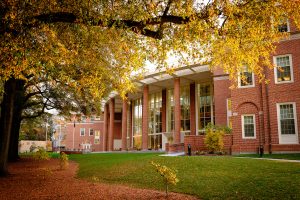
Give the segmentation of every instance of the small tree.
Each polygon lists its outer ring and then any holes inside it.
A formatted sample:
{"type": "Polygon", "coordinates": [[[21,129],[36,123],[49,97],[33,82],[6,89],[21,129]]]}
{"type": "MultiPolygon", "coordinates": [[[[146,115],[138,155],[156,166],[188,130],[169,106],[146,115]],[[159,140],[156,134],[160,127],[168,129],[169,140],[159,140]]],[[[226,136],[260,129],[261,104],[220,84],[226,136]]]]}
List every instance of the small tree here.
{"type": "Polygon", "coordinates": [[[134,138],[134,146],[137,150],[141,150],[142,144],[142,137],[140,136],[138,136],[134,138]]]}
{"type": "Polygon", "coordinates": [[[213,126],[215,125],[209,124],[206,128],[206,138],[205,136],[204,142],[206,146],[210,153],[221,152],[223,149],[224,145],[223,141],[223,137],[225,133],[225,132],[224,128],[220,128],[213,126]]]}
{"type": "Polygon", "coordinates": [[[34,153],[33,158],[37,160],[49,160],[49,155],[45,150],[43,147],[38,147],[38,151],[34,153]]]}
{"type": "Polygon", "coordinates": [[[60,154],[60,169],[67,169],[69,164],[69,160],[68,155],[63,152],[60,154]]]}
{"type": "Polygon", "coordinates": [[[164,185],[165,183],[166,196],[168,196],[168,188],[169,184],[176,185],[179,181],[178,177],[177,179],[176,171],[169,168],[167,166],[161,165],[152,161],[151,160],[151,165],[153,165],[156,169],[156,171],[163,177],[164,185]]]}

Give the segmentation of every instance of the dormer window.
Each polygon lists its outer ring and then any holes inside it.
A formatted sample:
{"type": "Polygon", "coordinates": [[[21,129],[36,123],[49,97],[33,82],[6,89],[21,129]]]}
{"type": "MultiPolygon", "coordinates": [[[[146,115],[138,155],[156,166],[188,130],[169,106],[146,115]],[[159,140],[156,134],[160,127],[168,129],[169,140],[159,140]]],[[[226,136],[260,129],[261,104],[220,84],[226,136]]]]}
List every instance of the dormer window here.
{"type": "Polygon", "coordinates": [[[290,32],[289,21],[290,20],[285,19],[280,21],[282,22],[281,23],[278,27],[278,31],[281,32],[290,32]]]}
{"type": "Polygon", "coordinates": [[[238,87],[241,88],[250,87],[254,87],[254,73],[248,68],[250,67],[245,66],[245,68],[244,66],[239,74],[238,79],[238,87]]]}

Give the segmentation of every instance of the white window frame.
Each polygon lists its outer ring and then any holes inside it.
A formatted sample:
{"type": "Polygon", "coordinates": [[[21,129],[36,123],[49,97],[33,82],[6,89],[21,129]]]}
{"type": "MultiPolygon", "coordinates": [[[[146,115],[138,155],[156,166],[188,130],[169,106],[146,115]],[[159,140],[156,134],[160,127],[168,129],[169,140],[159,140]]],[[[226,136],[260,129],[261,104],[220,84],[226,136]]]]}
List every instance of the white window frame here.
{"type": "MultiPolygon", "coordinates": [[[[252,84],[251,85],[247,85],[243,86],[241,84],[242,79],[241,81],[241,75],[239,75],[243,72],[239,72],[238,75],[238,88],[251,88],[255,87],[255,83],[254,74],[255,73],[251,72],[252,76],[252,84]]],[[[249,70],[248,72],[250,72],[249,70]]]]}
{"type": "Polygon", "coordinates": [[[89,136],[94,136],[94,129],[93,128],[89,128],[89,132],[89,136]],[[91,132],[90,131],[93,130],[93,135],[90,134],[91,132]]]}
{"type": "Polygon", "coordinates": [[[233,127],[230,127],[230,117],[232,117],[232,103],[231,98],[227,98],[226,101],[226,106],[227,110],[226,108],[227,112],[227,126],[231,128],[233,127]],[[231,109],[229,109],[229,101],[231,105],[231,109]]]}
{"type": "Polygon", "coordinates": [[[87,116],[81,116],[81,123],[86,123],[87,118],[85,117],[87,116]]]}
{"type": "MultiPolygon", "coordinates": [[[[290,23],[288,19],[286,19],[287,29],[286,33],[289,33],[290,31],[290,23]]],[[[278,28],[279,28],[279,27],[278,26],[278,28]]],[[[283,33],[284,33],[284,32],[283,31],[283,33]]]]}
{"type": "Polygon", "coordinates": [[[294,81],[293,68],[292,55],[290,54],[284,54],[286,55],[281,55],[273,56],[273,64],[275,65],[274,70],[274,76],[275,84],[293,83],[294,81]],[[288,56],[289,58],[290,66],[291,80],[289,81],[279,81],[278,83],[277,66],[277,58],[282,57],[286,57],[288,56]]]}
{"type": "Polygon", "coordinates": [[[297,115],[296,108],[296,103],[294,102],[284,102],[282,103],[278,103],[276,104],[277,116],[278,135],[279,139],[279,144],[299,144],[298,133],[297,115]],[[295,126],[295,134],[288,134],[282,135],[281,132],[280,112],[280,105],[286,105],[288,104],[292,104],[293,106],[293,111],[295,126]]]}
{"type": "Polygon", "coordinates": [[[80,136],[81,136],[85,136],[85,128],[80,128],[80,136]],[[82,129],[84,134],[82,135],[81,132],[82,134],[82,129]]]}
{"type": "Polygon", "coordinates": [[[243,114],[242,116],[241,114],[242,128],[242,138],[245,139],[256,139],[256,119],[255,114],[243,114]],[[253,137],[245,136],[244,123],[244,117],[247,116],[251,116],[253,117],[254,127],[254,135],[253,137]]]}

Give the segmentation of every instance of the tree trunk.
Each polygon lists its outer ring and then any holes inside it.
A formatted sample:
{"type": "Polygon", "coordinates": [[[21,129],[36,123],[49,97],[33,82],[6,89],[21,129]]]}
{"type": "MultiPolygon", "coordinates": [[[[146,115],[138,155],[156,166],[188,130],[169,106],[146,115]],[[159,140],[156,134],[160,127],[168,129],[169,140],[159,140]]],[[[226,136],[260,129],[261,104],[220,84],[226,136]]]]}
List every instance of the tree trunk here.
{"type": "Polygon", "coordinates": [[[10,161],[16,161],[19,159],[18,150],[19,140],[19,135],[22,118],[21,118],[23,107],[25,103],[25,90],[24,85],[25,87],[25,81],[23,80],[17,79],[16,82],[16,91],[14,103],[14,107],[12,123],[10,141],[8,159],[10,161]]]}
{"type": "Polygon", "coordinates": [[[20,128],[21,122],[22,121],[14,118],[16,118],[14,114],[13,118],[11,131],[10,140],[9,150],[8,157],[8,161],[13,162],[17,161],[19,158],[18,150],[19,146],[19,139],[18,141],[20,128]]]}
{"type": "Polygon", "coordinates": [[[11,130],[12,124],[13,115],[14,101],[16,90],[16,80],[13,78],[11,78],[5,82],[4,87],[4,91],[3,100],[1,106],[0,130],[0,176],[2,176],[7,175],[8,171],[7,167],[8,155],[8,151],[9,147],[11,130]]]}

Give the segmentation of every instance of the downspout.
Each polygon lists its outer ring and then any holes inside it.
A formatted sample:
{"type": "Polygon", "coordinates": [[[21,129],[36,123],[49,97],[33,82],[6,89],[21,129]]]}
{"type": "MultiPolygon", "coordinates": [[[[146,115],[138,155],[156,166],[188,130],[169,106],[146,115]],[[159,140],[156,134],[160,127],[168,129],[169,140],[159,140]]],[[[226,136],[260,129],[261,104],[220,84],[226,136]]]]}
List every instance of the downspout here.
{"type": "Polygon", "coordinates": [[[259,96],[260,100],[259,117],[260,128],[259,141],[259,153],[263,153],[260,151],[263,151],[264,141],[264,135],[265,137],[264,130],[264,116],[263,99],[263,90],[262,83],[259,83],[259,96]]]}

